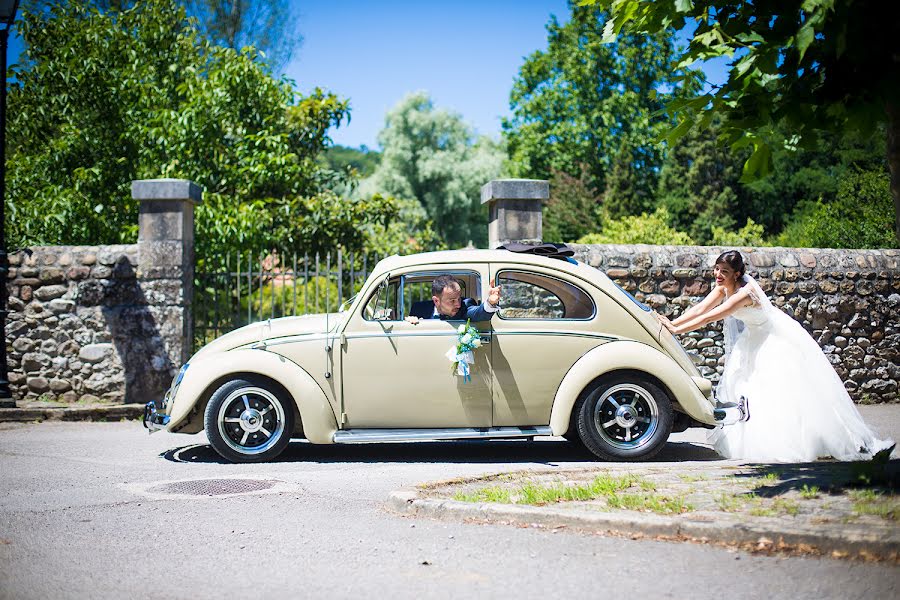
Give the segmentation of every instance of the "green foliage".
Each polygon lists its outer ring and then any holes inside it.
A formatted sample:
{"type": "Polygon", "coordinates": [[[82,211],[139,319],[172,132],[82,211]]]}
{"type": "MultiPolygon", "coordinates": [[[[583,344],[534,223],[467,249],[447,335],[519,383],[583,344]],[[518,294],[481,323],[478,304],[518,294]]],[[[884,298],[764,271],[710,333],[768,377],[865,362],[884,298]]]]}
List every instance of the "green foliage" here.
{"type": "Polygon", "coordinates": [[[550,183],[550,198],[543,209],[543,239],[547,241],[564,242],[571,242],[597,229],[599,217],[600,196],[590,184],[590,175],[586,166],[582,165],[580,177],[576,177],[554,169],[550,183]]]}
{"type": "MultiPolygon", "coordinates": [[[[259,315],[259,318],[276,318],[306,313],[336,312],[341,301],[339,297],[337,284],[333,279],[324,277],[311,277],[305,284],[290,278],[282,278],[275,275],[269,277],[262,285],[254,290],[252,295],[241,298],[240,314],[246,313],[249,307],[253,315],[259,315]]],[[[343,299],[347,298],[347,293],[343,299]]]]}
{"type": "Polygon", "coordinates": [[[481,247],[487,244],[486,212],[480,202],[480,189],[483,184],[499,175],[504,157],[502,149],[486,137],[475,139],[472,131],[457,114],[435,108],[427,93],[419,92],[407,96],[386,115],[385,127],[377,137],[383,149],[381,162],[375,172],[373,184],[378,191],[399,198],[416,199],[425,210],[441,240],[451,247],[465,246],[470,241],[481,247]]]}
{"type": "Polygon", "coordinates": [[[747,174],[766,174],[770,168],[771,148],[766,139],[773,123],[786,122],[805,145],[814,141],[816,130],[842,131],[846,128],[873,132],[875,124],[885,120],[885,99],[896,101],[897,85],[893,43],[899,32],[896,8],[870,2],[849,0],[796,0],[772,3],[749,3],[736,0],[695,0],[691,2],[654,2],[646,0],[582,0],[581,4],[599,6],[612,12],[603,38],[610,43],[621,34],[674,32],[693,22],[697,24],[680,64],[687,65],[716,57],[733,58],[727,82],[693,100],[672,102],[667,108],[680,113],[682,124],[708,124],[714,112],[725,116],[724,135],[729,142],[755,148],[746,165],[747,174]]]}
{"type": "Polygon", "coordinates": [[[744,226],[737,230],[729,229],[713,226],[712,231],[711,245],[726,246],[757,247],[766,245],[764,228],[759,224],[755,223],[752,219],[748,218],[744,226]]]}
{"type": "Polygon", "coordinates": [[[602,232],[589,234],[579,239],[577,243],[582,244],[642,244],[665,245],[694,245],[694,241],[689,235],[675,229],[670,225],[671,217],[666,209],[661,207],[651,214],[644,213],[639,216],[628,216],[621,219],[604,221],[602,232]]]}
{"type": "Polygon", "coordinates": [[[341,243],[350,246],[362,244],[359,223],[382,221],[393,214],[392,202],[382,198],[348,204],[329,190],[336,178],[317,164],[317,157],[328,144],[327,131],[348,116],[347,102],[319,89],[304,97],[296,94],[290,81],[271,78],[260,55],[251,47],[238,52],[208,43],[174,0],[147,0],[126,11],[105,13],[73,3],[54,2],[47,11],[23,14],[18,26],[25,43],[23,64],[12,71],[17,81],[9,92],[9,158],[8,191],[10,245],[119,243],[134,241],[138,207],[129,194],[131,180],[170,177],[194,180],[206,190],[205,199],[196,212],[198,258],[234,253],[238,248],[260,250],[277,245],[314,251],[341,243]]]}
{"type": "Polygon", "coordinates": [[[364,248],[380,256],[391,255],[405,255],[427,251],[445,249],[433,227],[423,207],[416,200],[392,199],[396,202],[398,212],[397,217],[389,221],[386,226],[383,222],[369,225],[364,229],[365,237],[364,248]]]}
{"type": "Polygon", "coordinates": [[[290,0],[181,0],[188,10],[189,15],[197,18],[199,24],[209,39],[215,43],[237,50],[247,46],[254,46],[265,55],[266,61],[276,69],[286,66],[296,48],[300,45],[302,38],[297,31],[297,11],[290,0]]]}
{"type": "Polygon", "coordinates": [[[364,145],[358,149],[336,145],[326,149],[320,156],[320,162],[331,171],[350,173],[357,177],[368,177],[372,175],[380,162],[381,153],[369,149],[364,145]]]}
{"type": "MultiPolygon", "coordinates": [[[[184,7],[188,16],[195,19],[195,24],[205,38],[213,43],[239,51],[246,46],[253,46],[263,54],[267,62],[276,71],[288,62],[293,52],[302,43],[302,37],[297,31],[296,11],[292,10],[291,0],[177,0],[178,4],[184,7]]],[[[104,13],[110,13],[128,11],[140,4],[141,0],[78,0],[77,4],[86,7],[93,7],[104,13]]],[[[22,0],[20,5],[26,12],[39,12],[44,5],[60,4],[59,0],[22,0]]]]}
{"type": "Polygon", "coordinates": [[[664,36],[627,36],[612,46],[602,43],[605,14],[596,9],[572,7],[571,19],[562,26],[555,18],[547,25],[548,43],[546,50],[537,51],[528,56],[514,83],[510,98],[512,117],[502,122],[514,176],[548,179],[555,170],[570,174],[580,173],[581,165],[589,165],[591,178],[590,185],[604,193],[608,211],[615,217],[652,209],[657,176],[664,149],[658,138],[671,126],[665,118],[657,114],[670,96],[657,90],[672,88],[679,73],[675,69],[673,43],[664,36]]]}
{"type": "Polygon", "coordinates": [[[719,127],[714,123],[707,130],[695,130],[671,145],[661,170],[658,191],[658,203],[668,211],[676,228],[686,232],[700,244],[711,244],[714,229],[731,230],[742,215],[747,201],[747,191],[739,181],[741,170],[741,156],[715,143],[719,127]]]}
{"type": "Polygon", "coordinates": [[[794,214],[789,224],[777,238],[777,245],[799,247],[850,248],[883,248],[892,247],[894,241],[895,215],[890,193],[888,175],[882,171],[855,170],[843,176],[839,182],[836,198],[830,202],[821,200],[802,203],[794,214]]]}
{"type": "MultiPolygon", "coordinates": [[[[773,155],[781,141],[779,129],[792,132],[792,147],[815,148],[819,132],[860,132],[865,138],[876,132],[878,124],[888,123],[889,139],[897,140],[900,129],[900,85],[896,57],[896,40],[900,38],[900,3],[869,0],[794,0],[779,2],[746,2],[738,0],[693,0],[689,2],[660,2],[648,0],[583,0],[579,3],[611,10],[604,39],[610,43],[623,34],[675,32],[690,24],[697,24],[681,62],[682,66],[722,56],[732,59],[727,81],[692,99],[676,99],[665,106],[670,114],[678,113],[679,124],[670,132],[670,138],[678,138],[694,126],[707,127],[715,114],[723,117],[721,140],[735,148],[753,148],[743,167],[743,182],[767,175],[773,168],[773,155]]],[[[892,190],[897,228],[895,234],[900,241],[900,182],[894,181],[892,190]]],[[[888,152],[892,172],[900,172],[900,152],[888,152]]]]}

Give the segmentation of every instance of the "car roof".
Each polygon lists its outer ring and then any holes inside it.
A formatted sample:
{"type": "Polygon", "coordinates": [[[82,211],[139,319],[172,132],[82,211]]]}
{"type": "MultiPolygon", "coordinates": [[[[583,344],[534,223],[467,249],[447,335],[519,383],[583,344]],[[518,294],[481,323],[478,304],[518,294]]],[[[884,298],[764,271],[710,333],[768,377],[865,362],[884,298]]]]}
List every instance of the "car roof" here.
{"type": "Polygon", "coordinates": [[[420,253],[401,256],[395,255],[385,257],[373,268],[372,273],[380,274],[403,268],[420,266],[432,270],[441,270],[442,265],[457,263],[508,263],[540,266],[571,274],[609,291],[613,284],[601,270],[591,267],[585,263],[574,259],[562,259],[527,253],[515,252],[503,249],[490,250],[484,249],[461,249],[420,253]]]}
{"type": "Polygon", "coordinates": [[[401,256],[395,255],[386,257],[377,263],[377,270],[390,270],[412,266],[439,265],[452,263],[469,262],[481,263],[492,262],[498,262],[540,265],[566,271],[574,271],[580,267],[585,267],[584,263],[577,262],[573,263],[565,259],[553,258],[534,254],[515,252],[503,249],[492,250],[480,249],[461,249],[420,253],[401,256]]]}

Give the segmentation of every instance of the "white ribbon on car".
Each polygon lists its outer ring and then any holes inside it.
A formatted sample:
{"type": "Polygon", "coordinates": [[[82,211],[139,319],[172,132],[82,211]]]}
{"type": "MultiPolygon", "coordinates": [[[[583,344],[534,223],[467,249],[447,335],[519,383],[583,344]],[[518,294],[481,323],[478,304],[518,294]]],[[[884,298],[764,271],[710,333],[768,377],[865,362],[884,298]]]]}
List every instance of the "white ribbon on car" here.
{"type": "Polygon", "coordinates": [[[456,348],[455,346],[450,348],[445,355],[452,363],[456,363],[457,374],[463,376],[465,381],[467,382],[471,380],[470,369],[469,364],[474,364],[474,356],[472,350],[457,354],[456,348]]]}

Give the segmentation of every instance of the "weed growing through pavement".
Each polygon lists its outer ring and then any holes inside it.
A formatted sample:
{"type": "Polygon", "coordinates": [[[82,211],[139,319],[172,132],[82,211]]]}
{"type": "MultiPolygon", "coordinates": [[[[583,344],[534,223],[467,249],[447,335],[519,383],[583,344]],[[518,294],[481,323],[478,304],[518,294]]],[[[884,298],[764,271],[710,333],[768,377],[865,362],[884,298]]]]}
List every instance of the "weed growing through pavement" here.
{"type": "Polygon", "coordinates": [[[807,499],[814,499],[819,497],[820,489],[816,486],[809,486],[805,484],[800,488],[799,492],[802,498],[807,499]]]}
{"type": "Polygon", "coordinates": [[[795,501],[784,498],[778,498],[774,500],[772,507],[774,510],[780,513],[795,516],[799,513],[799,504],[795,501]]]}
{"type": "Polygon", "coordinates": [[[604,499],[609,507],[633,510],[643,510],[666,514],[684,512],[694,509],[682,496],[670,496],[655,494],[656,486],[651,481],[631,475],[619,476],[600,475],[589,483],[577,485],[566,485],[560,482],[547,485],[530,482],[526,482],[515,488],[495,486],[483,488],[470,492],[460,491],[453,495],[455,500],[467,502],[490,502],[537,505],[566,501],[583,501],[604,499]],[[632,487],[640,488],[642,493],[625,493],[632,487]]]}
{"type": "Polygon", "coordinates": [[[900,512],[900,501],[892,494],[885,495],[870,489],[852,490],[848,492],[852,505],[854,513],[858,515],[872,515],[880,517],[887,520],[896,521],[900,512]]]}

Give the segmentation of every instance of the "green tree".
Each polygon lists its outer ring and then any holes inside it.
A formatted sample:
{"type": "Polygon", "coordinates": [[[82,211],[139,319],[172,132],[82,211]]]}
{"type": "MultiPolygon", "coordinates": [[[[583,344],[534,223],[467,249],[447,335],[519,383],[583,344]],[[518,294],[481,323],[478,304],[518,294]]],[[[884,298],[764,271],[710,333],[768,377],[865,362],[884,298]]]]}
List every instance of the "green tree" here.
{"type": "Polygon", "coordinates": [[[652,209],[658,169],[665,149],[658,139],[671,123],[656,114],[664,105],[668,96],[656,91],[672,86],[677,74],[673,60],[675,53],[672,43],[666,36],[626,36],[613,45],[601,43],[606,17],[599,9],[571,6],[572,15],[569,21],[562,26],[554,16],[547,26],[548,47],[528,56],[521,68],[510,95],[511,117],[502,121],[514,175],[547,179],[556,170],[571,174],[579,173],[582,164],[591,168],[591,185],[605,194],[609,212],[615,216],[652,209]],[[614,170],[613,182],[606,181],[614,170]]]}
{"type": "Polygon", "coordinates": [[[739,181],[743,161],[739,154],[719,145],[716,140],[718,131],[715,122],[710,128],[692,131],[672,144],[662,166],[657,193],[658,204],[668,211],[676,228],[686,232],[700,244],[711,243],[714,228],[731,229],[741,220],[751,216],[746,214],[747,190],[739,181]]]}
{"type": "Polygon", "coordinates": [[[477,138],[458,114],[436,108],[426,92],[418,92],[407,96],[386,114],[385,126],[377,137],[383,150],[380,164],[373,175],[375,190],[398,198],[415,199],[422,206],[441,240],[450,247],[463,246],[470,242],[483,247],[487,241],[487,214],[480,201],[480,187],[500,174],[505,155],[499,146],[486,137],[477,138]]]}
{"type": "Polygon", "coordinates": [[[861,170],[857,169],[843,176],[839,183],[836,197],[832,202],[808,201],[801,204],[784,231],[774,240],[778,245],[798,247],[849,248],[882,248],[891,247],[893,242],[893,232],[890,226],[893,218],[893,208],[890,196],[890,180],[885,170],[861,170]]]}
{"type": "Polygon", "coordinates": [[[302,42],[302,36],[298,33],[296,13],[292,8],[290,0],[183,0],[188,10],[188,14],[197,18],[202,29],[214,43],[237,50],[247,46],[252,46],[263,53],[274,69],[279,70],[289,61],[293,53],[302,42]]]}
{"type": "Polygon", "coordinates": [[[10,244],[96,244],[134,241],[138,210],[130,195],[131,180],[173,176],[195,180],[207,190],[196,214],[198,255],[202,258],[242,249],[265,249],[275,245],[313,251],[339,243],[360,244],[359,222],[388,219],[395,209],[390,201],[379,197],[349,203],[329,190],[334,177],[321,169],[316,159],[328,143],[327,130],[347,117],[347,102],[321,90],[300,97],[287,80],[276,80],[253,48],[236,51],[209,43],[186,17],[185,11],[172,0],[148,0],[128,10],[104,13],[72,3],[59,3],[37,13],[24,12],[18,27],[25,42],[23,66],[12,70],[16,80],[9,93],[9,162],[7,208],[10,244]]]}
{"type": "Polygon", "coordinates": [[[591,186],[589,170],[586,165],[582,165],[580,176],[575,177],[561,171],[553,170],[550,182],[550,198],[544,206],[543,215],[543,240],[566,243],[573,241],[599,228],[600,194],[591,186]]]}
{"type": "Polygon", "coordinates": [[[694,245],[695,241],[686,233],[676,230],[670,225],[671,217],[665,208],[659,208],[651,214],[645,213],[638,216],[628,216],[615,220],[607,220],[604,224],[601,232],[588,234],[576,242],[580,244],[630,244],[675,245],[694,245]]]}
{"type": "Polygon", "coordinates": [[[336,172],[351,172],[358,177],[363,178],[371,176],[379,164],[381,156],[379,152],[371,150],[364,145],[357,149],[339,145],[335,145],[326,149],[320,157],[320,162],[329,169],[336,172]]]}
{"type": "Polygon", "coordinates": [[[743,167],[746,178],[767,174],[772,164],[772,149],[780,140],[776,131],[781,127],[793,133],[792,145],[814,148],[819,131],[862,133],[864,137],[873,134],[881,123],[886,124],[887,152],[894,212],[895,242],[900,243],[900,63],[897,59],[897,41],[900,37],[900,3],[871,0],[787,0],[779,2],[757,2],[710,0],[582,0],[581,4],[599,6],[612,12],[604,40],[611,42],[621,34],[673,32],[697,24],[680,65],[690,65],[696,61],[725,56],[733,59],[727,81],[696,97],[674,100],[667,105],[669,111],[679,113],[680,122],[671,135],[680,136],[694,125],[707,126],[715,114],[723,117],[723,140],[735,147],[752,146],[753,150],[743,167]]]}
{"type": "MultiPolygon", "coordinates": [[[[186,9],[188,16],[197,19],[197,26],[206,38],[215,44],[239,51],[246,46],[252,46],[265,55],[266,62],[276,70],[280,70],[290,59],[292,54],[302,42],[302,36],[298,33],[296,13],[292,9],[290,0],[177,0],[186,9]]],[[[121,12],[132,9],[142,3],[137,0],[80,0],[74,3],[63,0],[22,0],[22,8],[29,12],[39,12],[44,8],[64,3],[79,4],[84,7],[93,6],[103,13],[121,12]]]]}

